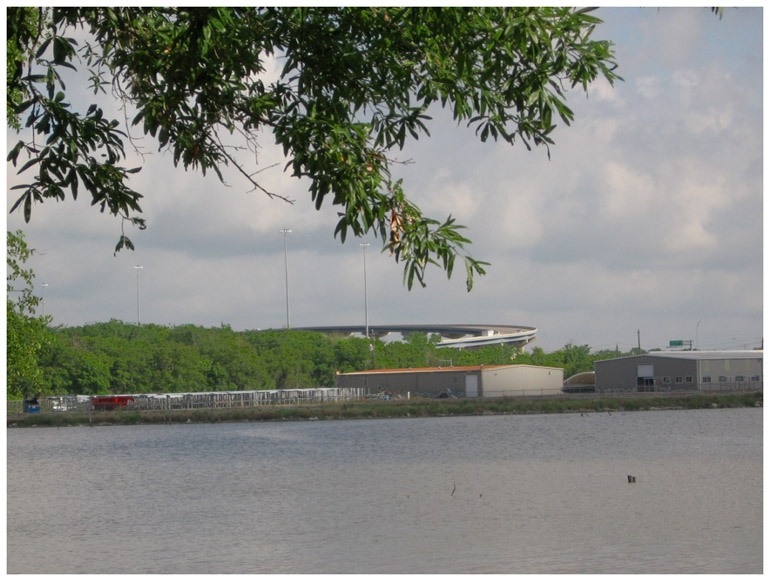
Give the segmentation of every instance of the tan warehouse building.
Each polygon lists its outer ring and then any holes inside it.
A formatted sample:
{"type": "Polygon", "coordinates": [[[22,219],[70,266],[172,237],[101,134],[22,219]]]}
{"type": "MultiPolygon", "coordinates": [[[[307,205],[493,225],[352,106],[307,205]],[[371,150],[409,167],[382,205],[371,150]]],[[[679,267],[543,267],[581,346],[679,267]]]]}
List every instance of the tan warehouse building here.
{"type": "Polygon", "coordinates": [[[417,395],[454,395],[460,397],[496,397],[538,395],[556,395],[562,393],[563,379],[563,369],[559,368],[524,365],[493,365],[489,366],[442,367],[377,370],[337,374],[337,387],[359,387],[369,389],[370,393],[384,392],[417,395]]]}

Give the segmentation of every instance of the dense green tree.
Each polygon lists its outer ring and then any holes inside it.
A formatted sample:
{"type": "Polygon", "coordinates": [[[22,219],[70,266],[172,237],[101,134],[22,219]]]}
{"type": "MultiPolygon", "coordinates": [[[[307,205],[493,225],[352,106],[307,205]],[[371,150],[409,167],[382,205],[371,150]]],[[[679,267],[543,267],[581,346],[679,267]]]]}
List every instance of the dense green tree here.
{"type": "Polygon", "coordinates": [[[43,388],[42,373],[39,364],[41,353],[48,345],[50,338],[47,327],[48,317],[35,315],[41,299],[34,294],[34,272],[24,265],[35,251],[27,246],[22,231],[8,232],[7,234],[7,286],[6,337],[7,391],[8,397],[17,399],[22,397],[41,393],[43,388]]]}
{"type": "Polygon", "coordinates": [[[264,362],[269,375],[277,388],[288,388],[332,386],[336,380],[335,374],[337,368],[334,361],[334,347],[331,339],[321,333],[294,331],[270,331],[250,335],[264,362]]]}
{"type": "Polygon", "coordinates": [[[371,341],[364,338],[354,337],[335,341],[334,346],[334,360],[336,364],[336,370],[342,373],[346,373],[360,370],[368,368],[372,368],[372,358],[371,341]]]}
{"type": "MultiPolygon", "coordinates": [[[[436,347],[436,338],[417,333],[407,335],[404,341],[386,342],[355,337],[335,337],[313,332],[275,330],[236,332],[227,327],[205,328],[188,325],[177,327],[126,324],[115,320],[78,327],[45,327],[48,338],[43,348],[35,352],[33,364],[38,370],[36,394],[53,394],[152,393],[300,388],[335,386],[337,373],[373,369],[443,366],[484,365],[520,363],[564,368],[566,377],[582,371],[592,370],[594,360],[631,354],[614,351],[592,352],[587,345],[578,346],[570,344],[549,354],[537,346],[530,352],[519,353],[511,345],[499,345],[469,350],[436,347]]],[[[22,393],[9,390],[8,398],[20,398],[22,393]]]]}
{"type": "Polygon", "coordinates": [[[451,360],[453,365],[504,365],[514,363],[521,363],[518,360],[518,351],[516,347],[509,345],[489,345],[476,350],[458,350],[450,348],[441,348],[440,353],[443,360],[451,360]]]}
{"type": "Polygon", "coordinates": [[[431,336],[418,332],[410,332],[403,335],[403,342],[392,342],[384,344],[376,355],[376,367],[397,367],[401,368],[434,366],[439,364],[439,358],[436,354],[436,344],[438,340],[437,336],[431,336]]]}
{"type": "MultiPolygon", "coordinates": [[[[39,353],[38,364],[41,371],[42,383],[41,393],[56,395],[64,395],[73,393],[69,375],[63,364],[64,359],[67,357],[66,352],[69,348],[67,338],[54,329],[50,334],[50,339],[45,349],[39,353]]],[[[9,399],[18,399],[14,397],[9,394],[9,399]]]]}
{"type": "Polygon", "coordinates": [[[98,348],[98,342],[88,337],[73,337],[66,341],[67,348],[58,350],[52,363],[54,367],[58,369],[57,378],[62,384],[52,386],[52,391],[58,393],[65,392],[74,394],[95,395],[104,395],[110,393],[111,381],[111,362],[109,357],[98,348]]]}
{"type": "Polygon", "coordinates": [[[7,390],[8,398],[19,399],[25,396],[42,393],[43,384],[41,372],[38,363],[40,354],[49,339],[44,318],[26,316],[16,308],[13,301],[7,299],[7,331],[6,336],[7,390]]]}
{"type": "Polygon", "coordinates": [[[585,345],[577,346],[570,343],[565,346],[562,350],[558,352],[559,356],[559,366],[564,369],[565,378],[580,372],[593,370],[593,360],[591,356],[591,350],[589,345],[585,345]]]}
{"type": "Polygon", "coordinates": [[[412,342],[390,342],[383,345],[376,353],[376,366],[374,362],[375,358],[370,355],[368,359],[366,368],[371,369],[372,367],[383,368],[407,368],[411,367],[416,368],[427,366],[426,357],[426,353],[427,343],[419,344],[412,342]]]}
{"type": "Polygon", "coordinates": [[[219,344],[216,349],[208,349],[203,351],[212,361],[211,369],[209,373],[211,390],[243,390],[266,389],[275,387],[267,371],[263,359],[244,338],[232,332],[227,342],[219,344]]]}
{"type": "MultiPolygon", "coordinates": [[[[406,286],[424,282],[426,266],[436,263],[451,276],[456,256],[464,261],[468,289],[486,264],[471,257],[466,248],[469,242],[451,216],[441,221],[424,216],[393,177],[394,154],[410,140],[428,134],[429,113],[436,107],[448,108],[456,121],[472,127],[479,138],[549,147],[557,119],[568,125],[574,117],[565,96],[575,86],[585,91],[596,78],[617,79],[611,42],[591,39],[599,19],[588,9],[545,7],[404,8],[244,7],[163,8],[111,7],[53,8],[8,7],[8,102],[11,124],[22,119],[28,130],[7,157],[30,177],[16,203],[29,221],[33,204],[87,190],[96,206],[144,228],[138,191],[132,190],[129,177],[140,168],[124,168],[126,135],[133,127],[156,139],[160,149],[171,151],[174,164],[221,174],[225,166],[232,166],[258,190],[273,198],[282,198],[257,181],[257,167],[243,163],[233,153],[235,145],[256,150],[258,137],[269,131],[287,156],[286,170],[307,180],[316,208],[330,202],[340,210],[334,236],[376,234],[395,259],[403,263],[406,286]],[[136,112],[127,125],[107,118],[98,103],[83,106],[68,102],[63,69],[86,70],[95,93],[110,91],[136,112]],[[268,60],[275,58],[283,66],[277,79],[268,82],[264,74],[268,60]]],[[[122,234],[116,248],[133,245],[122,234]]]]}
{"type": "Polygon", "coordinates": [[[151,360],[152,373],[150,383],[157,391],[170,392],[203,391],[207,388],[206,374],[207,370],[198,353],[191,348],[176,342],[169,341],[154,345],[151,360]]]}
{"type": "Polygon", "coordinates": [[[112,362],[110,369],[111,377],[111,383],[110,392],[115,393],[146,393],[172,391],[153,384],[151,361],[153,360],[154,348],[150,343],[141,340],[131,341],[121,339],[106,340],[100,345],[112,362]]]}

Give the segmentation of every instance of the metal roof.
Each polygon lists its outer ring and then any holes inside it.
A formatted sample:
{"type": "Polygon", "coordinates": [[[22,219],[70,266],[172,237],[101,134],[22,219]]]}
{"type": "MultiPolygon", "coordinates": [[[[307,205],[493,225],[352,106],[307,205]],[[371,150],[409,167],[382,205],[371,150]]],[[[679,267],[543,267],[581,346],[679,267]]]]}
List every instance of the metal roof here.
{"type": "MultiPolygon", "coordinates": [[[[628,359],[640,357],[647,357],[700,360],[748,359],[763,359],[763,350],[735,350],[703,351],[695,350],[693,351],[655,351],[644,354],[610,359],[613,360],[628,359]]],[[[601,363],[600,360],[595,363],[601,363]]]]}
{"type": "Polygon", "coordinates": [[[432,372],[465,371],[479,371],[483,369],[506,367],[511,367],[508,365],[492,365],[486,366],[482,365],[480,366],[460,366],[446,367],[404,368],[382,369],[378,369],[340,373],[340,375],[369,374],[391,373],[432,372]]]}
{"type": "Polygon", "coordinates": [[[499,365],[454,366],[446,367],[405,368],[385,369],[379,369],[341,373],[339,375],[387,374],[404,373],[420,373],[443,372],[472,371],[480,371],[507,368],[535,367],[541,369],[555,369],[562,370],[558,367],[541,366],[526,364],[503,364],[499,365]]]}

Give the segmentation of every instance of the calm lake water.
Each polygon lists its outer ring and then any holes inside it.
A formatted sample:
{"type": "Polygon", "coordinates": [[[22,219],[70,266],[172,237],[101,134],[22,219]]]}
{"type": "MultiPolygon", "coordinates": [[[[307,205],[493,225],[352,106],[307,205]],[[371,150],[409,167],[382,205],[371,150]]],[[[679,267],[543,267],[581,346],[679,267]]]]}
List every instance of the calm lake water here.
{"type": "Polygon", "coordinates": [[[750,573],[763,570],[762,409],[712,410],[371,420],[110,427],[7,429],[7,570],[11,573],[750,573]]]}

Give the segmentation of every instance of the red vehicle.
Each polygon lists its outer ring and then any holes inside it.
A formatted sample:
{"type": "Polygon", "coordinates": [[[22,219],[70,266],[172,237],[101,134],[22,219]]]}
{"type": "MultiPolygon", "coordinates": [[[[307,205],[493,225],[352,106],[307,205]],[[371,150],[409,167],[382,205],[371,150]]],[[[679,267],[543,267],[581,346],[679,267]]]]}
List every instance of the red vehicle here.
{"type": "Polygon", "coordinates": [[[95,410],[112,410],[121,407],[126,407],[131,402],[135,401],[135,398],[131,396],[96,396],[91,398],[91,403],[95,410]]]}

